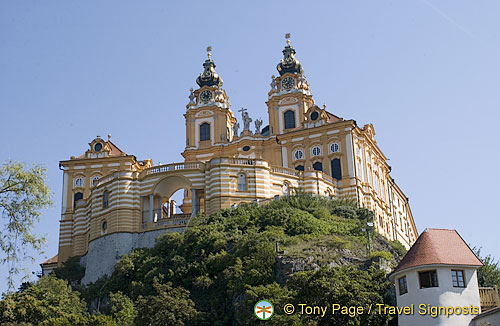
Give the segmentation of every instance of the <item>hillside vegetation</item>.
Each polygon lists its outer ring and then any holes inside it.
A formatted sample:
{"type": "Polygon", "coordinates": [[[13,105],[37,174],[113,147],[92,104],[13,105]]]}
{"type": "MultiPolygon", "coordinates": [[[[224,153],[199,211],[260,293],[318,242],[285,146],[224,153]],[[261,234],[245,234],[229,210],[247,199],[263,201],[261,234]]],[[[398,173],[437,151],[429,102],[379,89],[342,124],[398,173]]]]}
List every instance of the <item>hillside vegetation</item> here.
{"type": "MultiPolygon", "coordinates": [[[[396,263],[405,251],[400,243],[390,243],[371,230],[371,256],[367,250],[366,222],[372,220],[373,213],[351,202],[327,199],[302,194],[277,200],[262,206],[253,205],[223,210],[209,216],[196,218],[184,233],[167,233],[161,236],[154,247],[149,249],[137,249],[122,257],[111,276],[103,278],[87,287],[78,287],[74,275],[82,276],[73,260],[56,272],[57,276],[71,282],[80,292],[94,316],[89,316],[83,311],[70,311],[65,315],[53,316],[61,326],[67,320],[69,325],[255,325],[259,322],[253,314],[255,302],[265,299],[273,303],[276,313],[266,324],[273,325],[383,325],[392,317],[373,313],[354,317],[328,314],[324,317],[298,314],[288,315],[283,314],[283,304],[290,303],[296,305],[300,303],[325,306],[334,303],[356,306],[383,303],[394,304],[389,295],[392,284],[387,281],[385,272],[373,261],[387,261],[389,265],[396,263]],[[95,316],[96,312],[104,315],[95,316]]],[[[16,303],[26,299],[20,297],[39,285],[33,285],[26,290],[0,301],[0,320],[4,322],[26,321],[36,325],[40,320],[19,319],[16,303]]]]}

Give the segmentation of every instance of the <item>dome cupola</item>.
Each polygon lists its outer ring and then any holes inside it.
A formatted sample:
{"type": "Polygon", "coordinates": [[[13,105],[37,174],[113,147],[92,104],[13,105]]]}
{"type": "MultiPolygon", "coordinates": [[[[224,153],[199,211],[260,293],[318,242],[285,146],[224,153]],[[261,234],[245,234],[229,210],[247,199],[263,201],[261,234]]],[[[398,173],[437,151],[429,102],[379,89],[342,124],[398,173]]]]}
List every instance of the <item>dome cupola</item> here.
{"type": "Polygon", "coordinates": [[[216,73],[215,68],[216,66],[214,62],[211,57],[211,52],[212,48],[210,46],[207,48],[208,56],[203,65],[205,71],[197,77],[196,82],[200,87],[207,86],[218,86],[218,87],[222,86],[223,82],[222,78],[216,73]]]}
{"type": "Polygon", "coordinates": [[[290,44],[290,35],[288,32],[285,36],[287,40],[287,45],[282,52],[283,52],[284,57],[277,66],[277,69],[280,75],[280,76],[286,73],[303,74],[303,70],[301,65],[299,61],[295,57],[296,52],[290,44]]]}

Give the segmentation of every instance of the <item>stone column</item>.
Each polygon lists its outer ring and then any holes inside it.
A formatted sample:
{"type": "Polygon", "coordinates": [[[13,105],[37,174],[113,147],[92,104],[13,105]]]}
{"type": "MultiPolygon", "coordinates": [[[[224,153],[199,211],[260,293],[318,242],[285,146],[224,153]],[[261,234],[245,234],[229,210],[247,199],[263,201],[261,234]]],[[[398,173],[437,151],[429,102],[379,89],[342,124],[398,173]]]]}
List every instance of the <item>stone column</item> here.
{"type": "Polygon", "coordinates": [[[163,198],[159,197],[158,202],[158,218],[156,219],[160,219],[164,216],[161,215],[163,214],[162,207],[162,199],[163,198]]]}
{"type": "Polygon", "coordinates": [[[149,205],[150,211],[149,222],[153,222],[154,220],[154,194],[150,194],[149,197],[149,205]]]}
{"type": "Polygon", "coordinates": [[[192,210],[191,217],[195,217],[197,215],[199,207],[198,198],[196,193],[196,189],[191,189],[191,206],[192,210]]]}

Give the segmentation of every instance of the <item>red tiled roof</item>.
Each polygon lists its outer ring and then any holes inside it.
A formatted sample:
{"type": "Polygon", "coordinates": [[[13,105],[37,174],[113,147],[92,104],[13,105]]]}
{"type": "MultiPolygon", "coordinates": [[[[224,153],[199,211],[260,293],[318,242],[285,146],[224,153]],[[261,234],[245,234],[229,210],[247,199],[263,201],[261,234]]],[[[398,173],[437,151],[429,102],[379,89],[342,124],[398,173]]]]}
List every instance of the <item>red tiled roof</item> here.
{"type": "Polygon", "coordinates": [[[110,152],[110,156],[121,156],[124,152],[120,149],[112,142],[109,140],[106,142],[108,143],[111,150],[110,152]]]}
{"type": "Polygon", "coordinates": [[[449,265],[482,266],[482,262],[480,261],[461,237],[456,230],[444,229],[434,229],[430,228],[422,232],[416,241],[398,265],[392,274],[414,267],[428,265],[440,264],[449,265]]]}
{"type": "Polygon", "coordinates": [[[58,262],[58,255],[55,255],[55,256],[47,260],[40,264],[41,265],[53,264],[58,262]]]}
{"type": "Polygon", "coordinates": [[[328,120],[326,120],[330,123],[340,121],[343,119],[327,111],[325,111],[328,117],[328,120]]]}

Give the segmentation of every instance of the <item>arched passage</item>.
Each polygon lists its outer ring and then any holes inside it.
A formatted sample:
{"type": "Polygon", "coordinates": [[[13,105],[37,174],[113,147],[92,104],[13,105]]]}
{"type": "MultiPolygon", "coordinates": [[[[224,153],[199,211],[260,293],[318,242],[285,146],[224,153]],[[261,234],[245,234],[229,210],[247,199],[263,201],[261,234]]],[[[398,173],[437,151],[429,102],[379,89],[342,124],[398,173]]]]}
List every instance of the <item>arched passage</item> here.
{"type": "Polygon", "coordinates": [[[143,198],[143,222],[155,222],[162,219],[179,217],[194,216],[200,211],[204,211],[203,190],[194,189],[188,178],[178,176],[168,176],[159,181],[154,187],[151,194],[143,198]],[[176,199],[172,198],[176,193],[176,199]],[[179,193],[183,196],[179,198],[179,193]]]}

